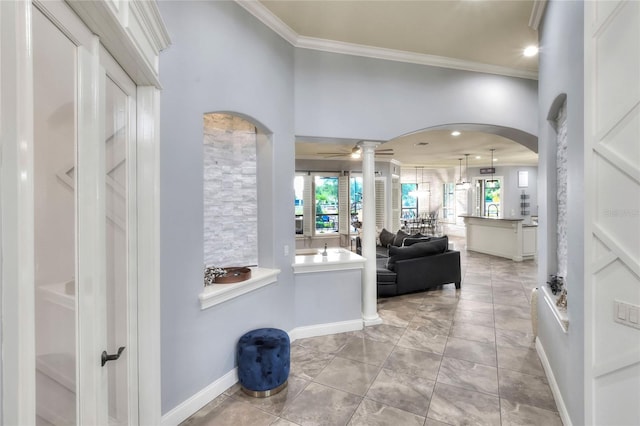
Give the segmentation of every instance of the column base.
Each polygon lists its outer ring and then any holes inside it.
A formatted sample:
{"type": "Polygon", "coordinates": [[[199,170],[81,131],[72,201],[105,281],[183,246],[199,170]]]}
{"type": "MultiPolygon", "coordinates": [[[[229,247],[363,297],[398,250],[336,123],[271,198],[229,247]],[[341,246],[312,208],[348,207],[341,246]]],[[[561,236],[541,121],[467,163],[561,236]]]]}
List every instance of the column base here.
{"type": "Polygon", "coordinates": [[[376,314],[375,316],[371,317],[368,318],[363,316],[363,323],[365,327],[370,326],[382,324],[383,322],[382,318],[378,315],[376,314]]]}

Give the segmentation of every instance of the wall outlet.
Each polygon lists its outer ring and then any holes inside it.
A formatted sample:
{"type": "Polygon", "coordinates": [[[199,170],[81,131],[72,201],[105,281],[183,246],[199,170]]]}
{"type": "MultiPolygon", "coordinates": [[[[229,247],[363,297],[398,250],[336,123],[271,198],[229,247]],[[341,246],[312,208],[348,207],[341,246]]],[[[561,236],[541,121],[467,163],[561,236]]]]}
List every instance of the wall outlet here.
{"type": "Polygon", "coordinates": [[[640,329],[640,306],[627,303],[616,300],[614,300],[614,321],[623,325],[638,329],[640,329]]]}

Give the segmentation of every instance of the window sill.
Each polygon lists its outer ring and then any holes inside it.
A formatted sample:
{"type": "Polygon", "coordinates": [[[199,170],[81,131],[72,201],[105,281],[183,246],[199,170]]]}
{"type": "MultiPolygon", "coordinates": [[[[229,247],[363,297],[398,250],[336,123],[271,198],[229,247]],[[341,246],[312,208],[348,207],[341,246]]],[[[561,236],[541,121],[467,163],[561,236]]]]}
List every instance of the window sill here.
{"type": "Polygon", "coordinates": [[[559,308],[556,304],[557,296],[553,295],[550,290],[546,285],[541,286],[544,300],[553,314],[556,320],[562,329],[565,334],[568,333],[569,323],[569,318],[566,309],[559,308]]]}
{"type": "Polygon", "coordinates": [[[230,284],[214,284],[206,287],[203,292],[199,295],[201,310],[209,308],[271,284],[277,282],[277,277],[280,272],[280,269],[274,269],[255,267],[251,269],[252,277],[246,281],[230,284]]]}

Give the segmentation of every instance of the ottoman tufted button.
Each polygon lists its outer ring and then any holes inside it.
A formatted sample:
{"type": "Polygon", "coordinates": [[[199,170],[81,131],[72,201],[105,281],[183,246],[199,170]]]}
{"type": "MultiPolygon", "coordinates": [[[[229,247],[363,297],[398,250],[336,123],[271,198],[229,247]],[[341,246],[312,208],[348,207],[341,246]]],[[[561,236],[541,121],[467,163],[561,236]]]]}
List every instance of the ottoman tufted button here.
{"type": "Polygon", "coordinates": [[[247,332],[240,338],[237,347],[237,354],[238,376],[241,388],[246,394],[257,397],[266,397],[276,394],[286,387],[290,368],[290,342],[288,334],[282,330],[271,328],[263,328],[247,332]]]}

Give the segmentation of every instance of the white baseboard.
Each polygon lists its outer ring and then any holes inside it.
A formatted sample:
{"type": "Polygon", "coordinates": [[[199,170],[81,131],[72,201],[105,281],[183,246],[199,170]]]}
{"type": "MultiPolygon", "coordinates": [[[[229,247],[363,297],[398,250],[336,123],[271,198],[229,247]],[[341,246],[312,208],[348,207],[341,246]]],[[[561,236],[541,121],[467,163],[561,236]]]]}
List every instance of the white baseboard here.
{"type": "Polygon", "coordinates": [[[188,418],[225,391],[232,386],[238,381],[237,369],[235,368],[220,378],[189,398],[161,417],[161,426],[176,426],[188,418]]]}
{"type": "MultiPolygon", "coordinates": [[[[223,376],[180,404],[164,415],[162,417],[161,426],[174,426],[178,425],[229,388],[238,382],[237,368],[234,368],[223,376]]],[[[360,318],[359,320],[354,320],[300,327],[296,327],[288,333],[292,342],[298,339],[359,330],[363,329],[363,322],[360,318]]]]}
{"type": "Polygon", "coordinates": [[[539,338],[537,336],[535,346],[545,372],[560,415],[562,421],[565,426],[573,426],[566,406],[563,399],[552,369],[543,346],[539,338]]]}
{"type": "Polygon", "coordinates": [[[330,323],[299,327],[295,328],[289,332],[290,339],[292,342],[298,339],[334,334],[352,331],[363,330],[363,322],[361,318],[357,320],[353,320],[330,323]]]}

